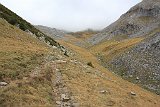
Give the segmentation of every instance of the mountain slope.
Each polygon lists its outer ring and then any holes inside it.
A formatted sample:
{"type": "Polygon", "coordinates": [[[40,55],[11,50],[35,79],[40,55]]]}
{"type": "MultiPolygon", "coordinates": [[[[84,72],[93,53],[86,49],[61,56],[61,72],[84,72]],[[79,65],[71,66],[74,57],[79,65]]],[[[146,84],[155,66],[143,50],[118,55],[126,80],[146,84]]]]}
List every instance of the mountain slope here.
{"type": "MultiPolygon", "coordinates": [[[[107,62],[109,64],[106,64],[111,70],[121,75],[125,78],[126,78],[135,83],[137,83],[146,88],[157,93],[158,94],[160,94],[160,61],[159,57],[160,53],[160,32],[156,32],[152,35],[152,36],[146,39],[141,43],[137,45],[131,49],[127,51],[123,54],[112,59],[111,61],[107,62]]],[[[160,31],[160,29],[158,30],[160,31]]]]}
{"type": "Polygon", "coordinates": [[[160,4],[159,0],[143,0],[143,1],[132,8],[126,13],[121,16],[118,20],[109,26],[104,29],[103,31],[96,35],[91,38],[90,38],[86,41],[93,45],[96,44],[97,44],[102,41],[114,39],[115,40],[121,40],[129,38],[144,36],[150,32],[158,27],[159,27],[160,21],[160,4]]]}
{"type": "MultiPolygon", "coordinates": [[[[67,47],[68,52],[67,55],[58,48],[54,48],[40,40],[36,37],[21,30],[17,27],[10,24],[5,20],[0,18],[0,106],[5,107],[23,107],[28,106],[35,107],[33,106],[54,107],[58,106],[65,107],[104,107],[108,106],[119,107],[143,107],[141,106],[150,107],[159,107],[160,103],[160,96],[143,89],[136,85],[128,82],[113,74],[103,67],[99,63],[96,57],[86,49],[82,48],[61,40],[59,40],[60,43],[67,47]]],[[[135,39],[135,40],[136,42],[140,41],[139,39],[135,39]]]]}
{"type": "Polygon", "coordinates": [[[38,25],[34,26],[45,34],[55,39],[63,39],[67,32],[62,30],[60,30],[53,28],[48,27],[40,25],[38,25]]]}
{"type": "Polygon", "coordinates": [[[88,44],[85,40],[92,37],[94,35],[98,33],[100,31],[95,31],[91,29],[86,30],[82,31],[74,32],[68,32],[61,30],[55,29],[57,28],[52,28],[40,25],[38,25],[34,26],[45,34],[50,36],[52,38],[56,40],[63,40],[72,44],[83,47],[87,47],[88,45],[88,44]]]}
{"type": "Polygon", "coordinates": [[[45,61],[45,57],[47,57],[52,51],[47,45],[35,38],[15,27],[9,24],[4,20],[0,18],[0,84],[0,106],[13,106],[11,107],[30,105],[45,105],[50,102],[48,101],[50,100],[45,100],[49,95],[49,93],[41,93],[41,91],[45,90],[49,90],[49,87],[44,88],[43,90],[41,89],[38,90],[32,85],[28,83],[36,83],[38,87],[39,86],[41,85],[40,81],[35,78],[28,78],[34,68],[40,65],[45,61]],[[8,84],[5,86],[2,85],[2,81],[8,84]]]}
{"type": "Polygon", "coordinates": [[[101,66],[99,64],[96,58],[88,51],[84,49],[61,41],[61,43],[67,47],[70,53],[69,56],[71,57],[66,57],[63,53],[57,49],[50,48],[45,44],[37,39],[32,37],[28,34],[9,24],[5,20],[0,19],[0,35],[1,40],[0,45],[0,72],[0,82],[5,82],[8,84],[0,87],[0,106],[10,106],[14,107],[21,106],[52,106],[67,105],[65,107],[68,105],[75,106],[75,107],[82,106],[82,107],[89,106],[95,107],[100,106],[100,107],[113,106],[117,107],[122,106],[129,106],[136,107],[147,106],[151,106],[158,107],[160,103],[158,96],[145,90],[118,77],[111,73],[101,66]],[[89,61],[93,62],[94,69],[93,67],[87,65],[88,60],[89,61]],[[85,55],[91,56],[89,57],[85,55]],[[61,99],[64,98],[64,100],[61,99]]]}
{"type": "Polygon", "coordinates": [[[22,30],[28,32],[30,34],[31,34],[39,39],[43,41],[49,45],[59,47],[61,46],[54,40],[50,37],[44,34],[40,31],[37,29],[32,25],[28,22],[23,19],[7,8],[1,4],[0,5],[0,18],[3,18],[4,19],[9,23],[15,26],[16,26],[22,30]]]}
{"type": "Polygon", "coordinates": [[[85,49],[66,42],[64,41],[58,41],[62,44],[67,48],[73,53],[72,58],[74,58],[67,63],[63,68],[67,69],[62,71],[65,75],[63,76],[67,79],[66,82],[68,86],[72,91],[73,95],[77,95],[75,96],[78,100],[78,102],[81,102],[82,106],[102,107],[111,106],[119,107],[120,106],[128,107],[129,106],[133,107],[142,106],[150,107],[151,106],[160,106],[158,105],[154,105],[146,104],[149,102],[144,98],[147,98],[147,93],[144,95],[142,90],[136,85],[129,83],[118,77],[113,74],[100,65],[99,62],[94,55],[89,52],[89,51],[85,49]],[[132,91],[139,94],[135,97],[131,95],[131,91],[132,91]],[[88,61],[92,63],[93,67],[87,65],[88,61]],[[70,67],[69,68],[69,69],[66,68],[70,67]],[[141,96],[145,95],[144,96],[144,97],[141,96]]]}
{"type": "Polygon", "coordinates": [[[160,61],[159,57],[160,53],[159,43],[160,29],[160,1],[158,0],[143,0],[143,1],[135,6],[129,10],[126,14],[122,15],[120,19],[108,27],[104,29],[101,33],[93,37],[97,41],[92,41],[92,44],[97,44],[92,47],[91,50],[101,61],[103,66],[107,67],[110,71],[112,71],[117,74],[130,81],[136,83],[145,88],[158,94],[160,94],[160,61]],[[134,41],[136,42],[131,42],[134,41]]]}

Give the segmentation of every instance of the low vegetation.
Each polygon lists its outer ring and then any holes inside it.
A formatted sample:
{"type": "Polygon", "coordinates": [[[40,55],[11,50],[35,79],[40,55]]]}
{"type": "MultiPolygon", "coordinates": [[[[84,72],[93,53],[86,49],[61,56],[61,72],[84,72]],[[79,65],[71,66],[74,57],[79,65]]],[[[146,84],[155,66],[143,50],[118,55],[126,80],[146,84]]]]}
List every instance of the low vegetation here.
{"type": "Polygon", "coordinates": [[[40,31],[38,30],[32,25],[20,17],[16,14],[11,11],[7,8],[1,4],[0,5],[0,18],[3,18],[4,19],[9,23],[20,28],[20,29],[24,31],[28,31],[35,35],[37,38],[44,37],[46,44],[48,41],[50,45],[60,47],[60,45],[50,37],[44,34],[40,31]]]}

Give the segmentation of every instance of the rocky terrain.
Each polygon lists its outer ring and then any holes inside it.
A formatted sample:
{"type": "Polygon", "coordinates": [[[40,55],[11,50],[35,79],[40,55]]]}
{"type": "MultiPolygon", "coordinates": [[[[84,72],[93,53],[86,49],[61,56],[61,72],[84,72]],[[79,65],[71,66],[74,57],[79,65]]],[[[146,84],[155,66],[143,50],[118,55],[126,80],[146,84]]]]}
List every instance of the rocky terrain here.
{"type": "Polygon", "coordinates": [[[106,67],[111,69],[110,70],[118,74],[132,82],[139,84],[145,88],[155,92],[158,94],[160,94],[160,61],[159,57],[160,53],[160,32],[157,32],[150,37],[149,37],[139,44],[120,55],[113,58],[112,60],[105,63],[104,66],[108,66],[106,67]]]}
{"type": "MultiPolygon", "coordinates": [[[[91,47],[86,41],[90,38],[94,37],[95,32],[83,32],[71,34],[66,34],[65,39],[57,39],[57,41],[43,33],[32,25],[11,11],[0,4],[0,78],[0,106],[5,107],[26,107],[30,106],[32,107],[36,106],[49,107],[119,107],[159,107],[160,103],[159,88],[159,68],[160,40],[159,25],[151,30],[147,30],[146,35],[138,37],[137,36],[120,39],[116,37],[114,39],[99,42],[98,44],[91,47]],[[126,81],[116,74],[119,74],[126,79],[135,80],[130,82],[126,81]],[[142,86],[153,91],[153,93],[138,86],[137,83],[142,86]],[[88,45],[81,44],[75,45],[75,43],[82,43],[82,41],[88,45]],[[90,47],[87,49],[81,47],[90,47]],[[76,37],[72,36],[76,34],[76,37]],[[136,84],[130,83],[132,82],[136,83],[136,84]]],[[[137,27],[130,26],[127,28],[136,30],[127,32],[127,34],[140,31],[137,27]]],[[[159,2],[154,0],[153,4],[149,4],[149,7],[154,4],[159,2]]],[[[149,2],[144,0],[141,4],[144,2],[149,2]]]]}
{"type": "Polygon", "coordinates": [[[160,47],[159,49],[160,43],[160,36],[160,1],[158,0],[143,0],[142,2],[131,8],[128,12],[121,16],[119,20],[115,22],[106,28],[100,33],[90,38],[92,44],[97,44],[98,42],[98,46],[94,45],[92,51],[95,50],[99,52],[97,56],[101,61],[103,66],[107,67],[109,69],[115,73],[132,82],[136,83],[145,88],[158,94],[160,94],[160,61],[159,57],[160,53],[160,47]],[[132,41],[138,41],[136,42],[131,43],[133,42],[132,41]],[[99,47],[100,51],[97,50],[99,47]]]}
{"type": "Polygon", "coordinates": [[[90,106],[95,107],[99,106],[101,107],[112,106],[116,107],[123,106],[127,107],[128,106],[136,107],[147,106],[151,106],[158,107],[160,103],[159,96],[156,95],[122,79],[116,76],[107,70],[99,64],[97,59],[90,52],[83,48],[78,47],[74,45],[63,42],[60,44],[65,45],[68,51],[67,56],[58,48],[49,47],[42,41],[23,31],[16,27],[11,25],[6,21],[4,19],[0,19],[0,84],[0,106],[4,107],[7,106],[17,107],[32,106],[40,106],[63,107],[85,107],[90,106]]]}
{"type": "Polygon", "coordinates": [[[55,39],[63,39],[64,37],[67,33],[67,31],[59,30],[55,28],[52,28],[40,25],[38,25],[34,26],[45,34],[55,39]]]}
{"type": "Polygon", "coordinates": [[[118,40],[123,40],[129,38],[144,36],[148,36],[145,34],[149,33],[156,28],[158,28],[160,23],[160,4],[159,0],[143,0],[142,2],[131,8],[128,12],[124,14],[115,22],[109,26],[104,29],[100,33],[96,35],[91,38],[90,38],[86,41],[93,45],[106,40],[113,40],[111,39],[118,40]]]}

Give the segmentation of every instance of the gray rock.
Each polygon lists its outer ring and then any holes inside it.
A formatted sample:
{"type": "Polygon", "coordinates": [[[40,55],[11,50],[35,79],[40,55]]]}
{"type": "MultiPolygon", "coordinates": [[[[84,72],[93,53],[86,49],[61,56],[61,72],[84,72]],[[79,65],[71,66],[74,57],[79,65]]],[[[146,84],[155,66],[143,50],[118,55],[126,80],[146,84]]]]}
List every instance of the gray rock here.
{"type": "Polygon", "coordinates": [[[139,80],[139,77],[136,77],[136,80],[139,80]]]}
{"type": "Polygon", "coordinates": [[[9,84],[5,82],[0,82],[0,86],[7,86],[9,84]]]}
{"type": "Polygon", "coordinates": [[[109,92],[107,90],[103,90],[99,92],[102,94],[105,94],[109,92]]]}
{"type": "Polygon", "coordinates": [[[131,95],[136,96],[136,93],[134,92],[130,92],[131,95]]]}
{"type": "Polygon", "coordinates": [[[64,102],[66,102],[70,100],[70,98],[65,94],[61,94],[61,100],[64,102]]]}
{"type": "Polygon", "coordinates": [[[60,106],[65,107],[71,107],[71,104],[67,102],[65,102],[60,106]]]}
{"type": "Polygon", "coordinates": [[[60,101],[56,101],[57,106],[58,105],[61,105],[62,102],[60,101]]]}

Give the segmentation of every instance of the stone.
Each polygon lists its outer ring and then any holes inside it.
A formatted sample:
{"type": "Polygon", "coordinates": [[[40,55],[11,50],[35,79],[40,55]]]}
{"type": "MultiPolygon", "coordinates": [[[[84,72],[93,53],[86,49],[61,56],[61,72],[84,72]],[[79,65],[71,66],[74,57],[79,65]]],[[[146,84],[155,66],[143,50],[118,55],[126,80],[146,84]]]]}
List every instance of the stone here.
{"type": "Polygon", "coordinates": [[[5,82],[0,82],[0,86],[7,86],[9,84],[5,82]]]}
{"type": "Polygon", "coordinates": [[[139,77],[136,77],[136,80],[139,80],[139,77]]]}
{"type": "Polygon", "coordinates": [[[57,106],[58,105],[61,105],[61,101],[56,101],[57,106]]]}
{"type": "Polygon", "coordinates": [[[70,100],[71,99],[64,94],[61,94],[61,100],[64,102],[66,102],[70,100]]]}
{"type": "Polygon", "coordinates": [[[130,92],[131,95],[136,96],[136,93],[134,92],[130,92]]]}
{"type": "Polygon", "coordinates": [[[57,47],[56,46],[52,46],[53,49],[57,49],[57,47]]]}
{"type": "Polygon", "coordinates": [[[100,92],[100,93],[105,94],[109,91],[103,90],[101,91],[100,92]]]}
{"type": "Polygon", "coordinates": [[[63,107],[71,107],[71,104],[66,102],[64,104],[63,102],[63,107]]]}
{"type": "Polygon", "coordinates": [[[66,63],[68,61],[62,60],[57,60],[54,62],[59,63],[66,63]]]}

